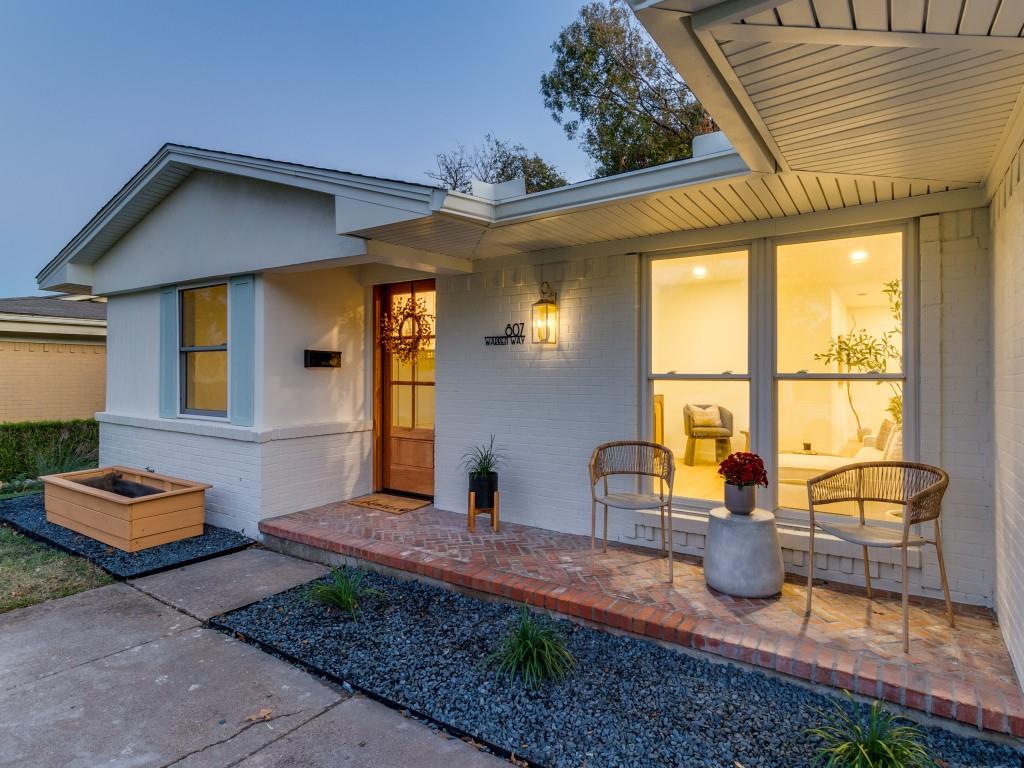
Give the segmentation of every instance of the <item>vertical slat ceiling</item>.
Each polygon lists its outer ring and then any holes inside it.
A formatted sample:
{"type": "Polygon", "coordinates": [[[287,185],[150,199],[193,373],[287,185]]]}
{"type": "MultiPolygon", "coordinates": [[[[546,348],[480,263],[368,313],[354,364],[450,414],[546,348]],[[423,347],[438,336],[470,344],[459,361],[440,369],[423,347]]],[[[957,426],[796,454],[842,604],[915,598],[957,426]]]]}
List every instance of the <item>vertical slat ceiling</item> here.
{"type": "Polygon", "coordinates": [[[1018,37],[1024,28],[1024,2],[1020,0],[790,0],[781,3],[772,10],[764,11],[741,20],[746,24],[869,30],[874,31],[923,32],[945,34],[985,35],[1018,37]]]}
{"type": "Polygon", "coordinates": [[[581,245],[799,215],[952,190],[966,186],[886,178],[792,172],[765,176],[754,176],[680,188],[634,200],[552,215],[542,218],[489,228],[441,215],[351,233],[404,246],[445,253],[462,258],[486,258],[551,248],[581,245]]]}

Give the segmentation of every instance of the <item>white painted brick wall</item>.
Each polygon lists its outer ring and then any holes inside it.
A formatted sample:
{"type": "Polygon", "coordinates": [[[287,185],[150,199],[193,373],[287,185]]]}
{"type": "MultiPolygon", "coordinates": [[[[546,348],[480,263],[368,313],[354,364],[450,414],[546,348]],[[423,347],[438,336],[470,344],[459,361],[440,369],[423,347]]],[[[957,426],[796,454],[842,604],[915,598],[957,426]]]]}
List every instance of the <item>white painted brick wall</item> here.
{"type": "Polygon", "coordinates": [[[262,482],[261,515],[264,519],[347,499],[368,493],[372,490],[372,431],[359,431],[309,437],[274,440],[261,444],[262,482]]]}
{"type": "Polygon", "coordinates": [[[438,361],[436,463],[436,505],[443,509],[465,511],[467,478],[459,460],[468,447],[486,441],[492,432],[505,459],[500,476],[502,519],[576,533],[590,533],[590,501],[587,470],[592,448],[603,442],[637,435],[639,389],[637,379],[638,257],[624,255],[488,271],[438,279],[438,361]],[[525,322],[529,334],[530,312],[544,279],[557,291],[561,330],[556,348],[526,342],[523,346],[485,347],[484,335],[503,335],[506,323],[525,322]]]}
{"type": "MultiPolygon", "coordinates": [[[[920,460],[943,467],[950,474],[950,485],[944,500],[942,517],[945,553],[951,589],[955,600],[992,606],[994,591],[994,519],[992,416],[992,348],[990,331],[991,281],[990,227],[987,207],[920,218],[919,227],[920,273],[920,460]]],[[[935,597],[941,594],[933,548],[926,548],[918,583],[922,593],[935,597]]]]}
{"type": "Polygon", "coordinates": [[[995,451],[995,530],[996,604],[1003,635],[1015,663],[1018,676],[1024,678],[1024,299],[1024,195],[1019,188],[1021,158],[1018,154],[992,202],[993,238],[993,310],[992,335],[994,350],[993,384],[995,451]]]}
{"type": "Polygon", "coordinates": [[[157,472],[212,484],[206,495],[206,518],[208,523],[240,531],[252,537],[259,537],[258,522],[263,519],[346,499],[369,492],[372,480],[372,432],[367,430],[255,442],[102,422],[100,426],[100,465],[117,464],[134,467],[151,467],[157,472]]]}
{"type": "Polygon", "coordinates": [[[261,471],[260,448],[258,443],[100,422],[100,466],[121,465],[140,468],[151,467],[159,473],[207,483],[213,486],[206,494],[206,519],[208,523],[240,531],[251,536],[256,536],[261,500],[261,471]]]}
{"type": "MultiPolygon", "coordinates": [[[[565,531],[590,534],[586,465],[592,448],[604,440],[633,438],[638,435],[638,257],[624,256],[490,271],[438,280],[437,505],[452,510],[465,509],[465,475],[458,462],[466,448],[494,433],[506,460],[501,479],[504,519],[565,531]],[[557,349],[483,346],[483,336],[502,333],[507,322],[527,322],[542,278],[559,291],[561,333],[557,349]]],[[[944,510],[946,552],[954,600],[991,606],[994,586],[990,347],[988,329],[990,262],[987,212],[982,208],[920,220],[921,459],[945,467],[952,479],[944,510]]],[[[863,568],[859,550],[838,545],[816,558],[822,576],[862,584],[863,568]]],[[[935,552],[930,547],[911,560],[909,583],[914,594],[941,596],[935,552]]],[[[657,543],[656,528],[620,512],[610,522],[614,538],[657,543]]],[[[899,562],[878,552],[871,571],[883,589],[901,589],[899,562]]],[[[677,549],[702,555],[704,535],[695,527],[678,523],[677,549]]],[[[788,569],[803,573],[806,557],[800,534],[791,535],[785,547],[788,569]]]]}

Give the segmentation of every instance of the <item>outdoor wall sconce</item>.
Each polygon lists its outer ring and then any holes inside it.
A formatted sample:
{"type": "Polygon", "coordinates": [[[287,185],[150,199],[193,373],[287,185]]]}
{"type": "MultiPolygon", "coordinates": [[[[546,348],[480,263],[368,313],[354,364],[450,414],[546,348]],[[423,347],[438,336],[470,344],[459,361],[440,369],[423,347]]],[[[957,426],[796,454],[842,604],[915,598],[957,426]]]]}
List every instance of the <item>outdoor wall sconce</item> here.
{"type": "Polygon", "coordinates": [[[541,298],[532,305],[532,342],[543,344],[557,344],[559,320],[558,308],[556,302],[556,294],[551,288],[548,282],[544,281],[540,285],[541,298]]]}

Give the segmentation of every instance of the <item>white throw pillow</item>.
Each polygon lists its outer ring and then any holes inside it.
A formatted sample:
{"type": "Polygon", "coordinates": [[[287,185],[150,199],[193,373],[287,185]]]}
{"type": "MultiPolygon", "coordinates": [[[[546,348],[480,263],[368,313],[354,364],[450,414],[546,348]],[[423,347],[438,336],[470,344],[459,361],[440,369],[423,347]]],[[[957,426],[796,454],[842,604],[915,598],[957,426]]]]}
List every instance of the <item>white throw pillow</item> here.
{"type": "Polygon", "coordinates": [[[721,427],[722,423],[720,410],[718,406],[714,405],[704,408],[692,404],[690,407],[692,415],[692,425],[695,427],[721,427]]]}

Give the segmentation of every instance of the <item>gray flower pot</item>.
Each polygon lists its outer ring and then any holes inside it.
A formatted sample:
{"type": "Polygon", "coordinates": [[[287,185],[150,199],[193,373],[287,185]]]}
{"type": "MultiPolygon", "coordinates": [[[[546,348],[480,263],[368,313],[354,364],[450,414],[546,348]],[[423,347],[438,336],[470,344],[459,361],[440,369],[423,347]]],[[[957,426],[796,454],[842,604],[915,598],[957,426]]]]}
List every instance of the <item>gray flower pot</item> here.
{"type": "Polygon", "coordinates": [[[731,513],[741,515],[748,515],[752,513],[756,505],[756,485],[734,485],[726,482],[725,486],[724,505],[731,513]]]}

